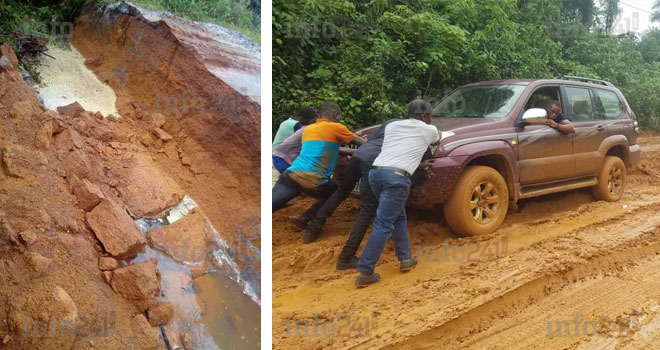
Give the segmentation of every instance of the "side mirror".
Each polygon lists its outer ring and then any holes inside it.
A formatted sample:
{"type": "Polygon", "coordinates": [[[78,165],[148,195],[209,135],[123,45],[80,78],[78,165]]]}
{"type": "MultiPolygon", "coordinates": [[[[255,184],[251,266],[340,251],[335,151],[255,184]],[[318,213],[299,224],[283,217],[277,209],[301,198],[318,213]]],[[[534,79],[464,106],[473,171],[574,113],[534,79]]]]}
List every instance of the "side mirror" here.
{"type": "Polygon", "coordinates": [[[524,112],[522,119],[522,123],[525,125],[531,125],[544,124],[547,119],[547,110],[540,108],[533,108],[524,112]]]}

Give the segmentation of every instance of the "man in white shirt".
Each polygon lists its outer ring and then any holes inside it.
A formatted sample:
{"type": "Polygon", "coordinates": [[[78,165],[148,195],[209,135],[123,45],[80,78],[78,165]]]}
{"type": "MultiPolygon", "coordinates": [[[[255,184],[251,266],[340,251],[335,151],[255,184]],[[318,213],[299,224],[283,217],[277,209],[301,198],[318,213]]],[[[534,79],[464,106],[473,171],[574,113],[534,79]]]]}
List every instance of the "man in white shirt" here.
{"type": "Polygon", "coordinates": [[[412,257],[407,229],[405,205],[409,195],[411,184],[410,178],[416,169],[428,167],[432,160],[421,163],[422,157],[429,145],[439,143],[440,137],[437,128],[431,124],[432,120],[432,106],[425,100],[415,100],[409,104],[408,119],[392,122],[385,128],[385,136],[381,152],[374,162],[369,174],[369,181],[371,188],[378,199],[378,205],[376,217],[371,234],[358,263],[357,271],[361,273],[357,278],[356,283],[357,287],[365,287],[380,280],[380,275],[374,272],[375,266],[382,252],[387,241],[391,235],[395,246],[396,254],[400,263],[400,271],[405,272],[410,270],[419,262],[412,257]]]}

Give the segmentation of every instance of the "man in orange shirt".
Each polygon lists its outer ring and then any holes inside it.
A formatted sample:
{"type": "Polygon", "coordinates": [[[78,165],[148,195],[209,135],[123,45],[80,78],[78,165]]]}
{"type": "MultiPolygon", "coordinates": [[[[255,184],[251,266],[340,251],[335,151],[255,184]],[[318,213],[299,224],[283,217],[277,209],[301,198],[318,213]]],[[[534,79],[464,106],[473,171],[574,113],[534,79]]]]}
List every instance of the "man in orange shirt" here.
{"type": "Polygon", "coordinates": [[[345,126],[339,123],[341,119],[341,108],[334,102],[324,102],[320,110],[320,116],[315,123],[309,125],[304,129],[302,137],[302,147],[299,155],[288,169],[282,173],[272,191],[272,197],[273,212],[282,208],[292,199],[296,197],[302,192],[319,199],[293,223],[302,228],[315,216],[317,211],[325,201],[337,188],[337,184],[331,179],[338,157],[340,145],[351,143],[359,146],[366,141],[355,135],[345,126]]]}

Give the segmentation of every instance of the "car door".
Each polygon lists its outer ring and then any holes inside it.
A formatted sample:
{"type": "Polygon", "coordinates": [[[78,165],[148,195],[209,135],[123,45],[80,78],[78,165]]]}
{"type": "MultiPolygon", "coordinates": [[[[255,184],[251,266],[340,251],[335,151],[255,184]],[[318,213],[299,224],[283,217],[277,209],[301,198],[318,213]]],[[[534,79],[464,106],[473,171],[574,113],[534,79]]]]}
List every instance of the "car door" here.
{"type": "Polygon", "coordinates": [[[600,103],[601,111],[608,129],[608,135],[625,135],[629,141],[634,141],[634,121],[630,115],[626,112],[625,104],[621,100],[619,96],[615,91],[603,89],[594,89],[597,99],[597,103],[600,103]]]}
{"type": "MultiPolygon", "coordinates": [[[[574,172],[574,165],[572,135],[562,133],[546,125],[527,125],[518,127],[518,155],[520,171],[520,184],[524,186],[551,182],[571,178],[574,172]]],[[[536,91],[542,89],[547,89],[549,86],[540,86],[529,96],[528,101],[533,98],[536,91]]],[[[522,120],[523,110],[517,119],[522,120]]],[[[560,86],[556,86],[558,96],[560,86]]],[[[562,105],[565,98],[561,97],[562,105]]],[[[526,107],[529,102],[525,102],[526,107]]]]}
{"type": "Polygon", "coordinates": [[[568,119],[573,123],[575,129],[575,133],[573,137],[574,165],[574,177],[579,177],[596,176],[600,170],[602,161],[602,156],[599,150],[601,145],[608,135],[607,126],[602,117],[599,106],[596,102],[595,92],[590,87],[566,85],[562,88],[568,107],[565,114],[568,119]]]}

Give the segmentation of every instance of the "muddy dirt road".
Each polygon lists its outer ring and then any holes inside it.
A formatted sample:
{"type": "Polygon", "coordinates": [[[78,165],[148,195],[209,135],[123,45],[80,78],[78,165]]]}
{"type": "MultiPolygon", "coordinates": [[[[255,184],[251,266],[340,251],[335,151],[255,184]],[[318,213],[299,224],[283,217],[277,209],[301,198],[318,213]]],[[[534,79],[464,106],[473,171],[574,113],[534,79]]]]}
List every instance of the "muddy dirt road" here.
{"type": "Polygon", "coordinates": [[[389,242],[377,267],[382,279],[375,285],[359,290],[354,286],[356,271],[336,272],[335,263],[359,206],[358,200],[351,199],[340,206],[328,223],[323,237],[315,243],[303,246],[300,233],[288,221],[311,202],[307,198],[276,214],[273,219],[273,343],[275,349],[504,349],[660,349],[660,291],[657,287],[660,274],[660,158],[660,137],[648,135],[639,139],[643,152],[641,164],[630,173],[624,198],[617,203],[594,202],[588,190],[579,190],[522,201],[524,208],[518,213],[510,212],[501,228],[488,236],[468,239],[455,236],[446,225],[440,213],[409,211],[409,229],[413,254],[420,258],[420,265],[410,273],[400,274],[392,246],[389,242]]]}

